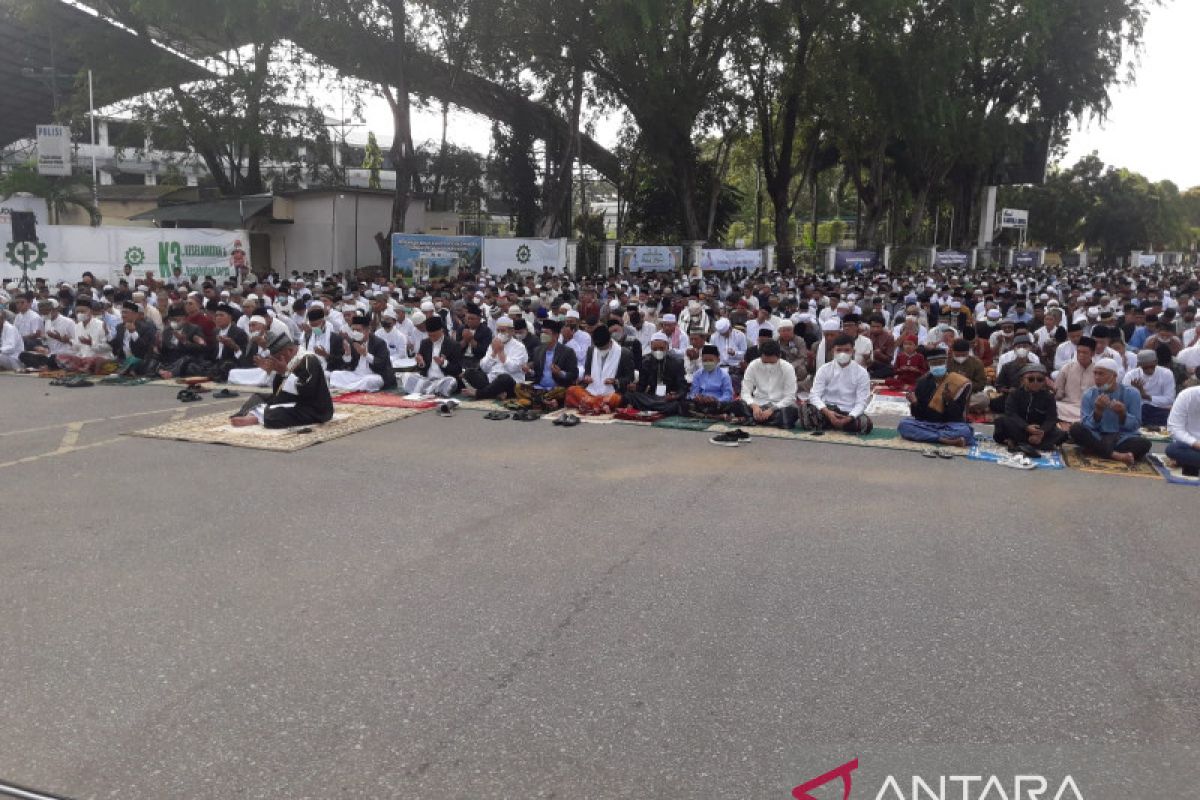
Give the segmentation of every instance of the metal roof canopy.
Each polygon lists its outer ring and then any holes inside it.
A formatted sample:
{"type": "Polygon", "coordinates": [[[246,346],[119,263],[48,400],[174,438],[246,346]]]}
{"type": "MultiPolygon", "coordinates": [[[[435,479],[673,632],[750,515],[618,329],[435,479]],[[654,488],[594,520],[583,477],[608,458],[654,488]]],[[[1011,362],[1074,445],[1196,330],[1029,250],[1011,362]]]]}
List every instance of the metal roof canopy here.
{"type": "Polygon", "coordinates": [[[240,198],[227,198],[218,200],[162,206],[133,216],[130,220],[141,221],[151,220],[160,223],[172,223],[178,227],[213,227],[236,228],[243,226],[247,220],[273,207],[273,197],[269,195],[251,195],[240,198]]]}
{"type": "Polygon", "coordinates": [[[173,85],[203,79],[208,73],[202,68],[125,29],[60,0],[36,0],[31,13],[23,0],[0,0],[0,118],[0,146],[34,137],[36,125],[54,122],[53,92],[49,81],[58,81],[61,108],[87,106],[87,80],[70,80],[96,64],[87,63],[73,43],[83,41],[96,50],[139,59],[145,66],[132,76],[126,71],[122,76],[120,90],[112,88],[99,71],[95,77],[95,102],[97,107],[173,85]]]}

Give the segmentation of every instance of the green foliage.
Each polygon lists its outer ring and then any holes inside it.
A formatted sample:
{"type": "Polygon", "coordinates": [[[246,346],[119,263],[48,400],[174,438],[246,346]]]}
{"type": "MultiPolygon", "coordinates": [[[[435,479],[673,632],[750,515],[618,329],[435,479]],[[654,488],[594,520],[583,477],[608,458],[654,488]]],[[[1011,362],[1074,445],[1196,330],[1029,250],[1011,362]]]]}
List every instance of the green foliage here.
{"type": "Polygon", "coordinates": [[[73,206],[86,211],[93,226],[101,224],[101,214],[92,201],[92,184],[90,179],[79,175],[63,176],[47,176],[39,174],[35,161],[15,166],[10,172],[0,176],[0,199],[7,199],[15,194],[21,193],[33,195],[46,201],[49,224],[58,224],[61,216],[73,206]]]}
{"type": "Polygon", "coordinates": [[[383,156],[374,132],[370,130],[361,168],[369,170],[368,186],[372,189],[381,189],[380,172],[383,166],[383,156]]]}

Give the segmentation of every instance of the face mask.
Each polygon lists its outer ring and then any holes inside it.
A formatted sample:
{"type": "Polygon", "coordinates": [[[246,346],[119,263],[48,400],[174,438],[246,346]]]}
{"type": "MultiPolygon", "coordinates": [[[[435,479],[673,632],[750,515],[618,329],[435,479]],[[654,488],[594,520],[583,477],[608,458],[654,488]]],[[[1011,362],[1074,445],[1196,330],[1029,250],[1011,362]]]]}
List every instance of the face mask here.
{"type": "Polygon", "coordinates": [[[704,371],[708,372],[712,372],[716,370],[718,366],[716,362],[703,362],[703,367],[704,371]]]}
{"type": "Polygon", "coordinates": [[[555,339],[555,335],[548,333],[542,333],[540,336],[540,341],[544,344],[548,344],[552,343],[555,339]]]}
{"type": "Polygon", "coordinates": [[[320,336],[323,332],[323,329],[320,327],[313,327],[311,330],[312,334],[316,336],[320,336]]]}
{"type": "Polygon", "coordinates": [[[962,356],[954,356],[954,361],[959,364],[965,363],[968,359],[968,357],[962,356]]]}
{"type": "Polygon", "coordinates": [[[349,335],[352,341],[357,342],[362,342],[365,338],[365,334],[360,331],[351,331],[349,335]]]}
{"type": "Polygon", "coordinates": [[[947,371],[947,367],[943,365],[930,366],[930,374],[936,377],[942,377],[946,375],[947,371]]]}
{"type": "Polygon", "coordinates": [[[501,343],[506,344],[512,339],[511,334],[505,333],[497,334],[497,338],[501,343]]]}
{"type": "Polygon", "coordinates": [[[181,324],[178,322],[171,322],[169,323],[172,330],[177,330],[181,329],[181,324]]]}
{"type": "Polygon", "coordinates": [[[1019,347],[1014,350],[1017,357],[1023,359],[1029,356],[1029,348],[1019,347]]]}
{"type": "Polygon", "coordinates": [[[840,352],[835,355],[835,359],[836,363],[843,367],[849,364],[852,357],[850,353],[840,352]]]}
{"type": "Polygon", "coordinates": [[[77,315],[78,322],[85,324],[90,321],[91,315],[89,314],[81,313],[77,315]]]}
{"type": "Polygon", "coordinates": [[[666,356],[666,350],[653,350],[652,353],[653,358],[660,361],[664,360],[666,356]]]}

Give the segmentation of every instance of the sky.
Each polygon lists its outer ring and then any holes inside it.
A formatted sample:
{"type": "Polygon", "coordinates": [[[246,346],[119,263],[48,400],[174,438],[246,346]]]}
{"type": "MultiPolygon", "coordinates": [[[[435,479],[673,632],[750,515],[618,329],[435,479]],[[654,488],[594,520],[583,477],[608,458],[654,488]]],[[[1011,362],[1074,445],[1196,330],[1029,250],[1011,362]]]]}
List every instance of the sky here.
{"type": "MultiPolygon", "coordinates": [[[[1168,5],[1152,10],[1145,29],[1143,49],[1135,72],[1135,84],[1112,87],[1112,106],[1105,121],[1085,119],[1073,129],[1064,163],[1068,166],[1095,150],[1105,164],[1131,169],[1155,181],[1172,180],[1182,189],[1200,185],[1200,104],[1195,99],[1195,92],[1200,83],[1200,57],[1197,53],[1196,33],[1200,31],[1200,0],[1169,0],[1168,5]]],[[[448,138],[455,144],[481,152],[489,151],[491,122],[477,115],[451,110],[448,138]]],[[[382,143],[391,139],[391,116],[385,101],[376,98],[365,106],[366,125],[349,132],[351,141],[365,141],[367,129],[373,130],[382,143]]],[[[440,140],[441,122],[439,111],[413,111],[414,143],[440,140]]],[[[596,139],[606,146],[614,146],[619,126],[613,118],[598,120],[596,139]]]]}

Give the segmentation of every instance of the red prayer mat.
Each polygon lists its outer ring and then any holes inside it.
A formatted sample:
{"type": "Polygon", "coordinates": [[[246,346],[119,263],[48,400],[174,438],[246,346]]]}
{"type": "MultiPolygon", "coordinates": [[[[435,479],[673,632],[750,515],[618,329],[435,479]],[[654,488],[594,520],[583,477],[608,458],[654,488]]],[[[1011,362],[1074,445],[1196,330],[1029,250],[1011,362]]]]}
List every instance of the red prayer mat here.
{"type": "Polygon", "coordinates": [[[338,403],[397,408],[422,409],[430,409],[438,406],[439,402],[435,400],[414,401],[395,394],[363,392],[351,392],[333,397],[334,402],[338,403]]]}

